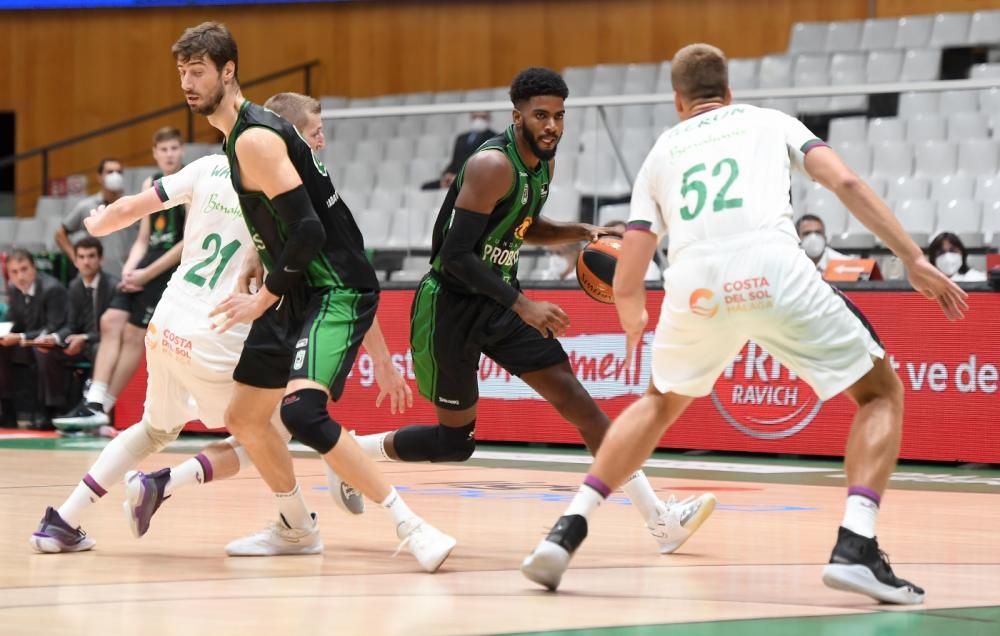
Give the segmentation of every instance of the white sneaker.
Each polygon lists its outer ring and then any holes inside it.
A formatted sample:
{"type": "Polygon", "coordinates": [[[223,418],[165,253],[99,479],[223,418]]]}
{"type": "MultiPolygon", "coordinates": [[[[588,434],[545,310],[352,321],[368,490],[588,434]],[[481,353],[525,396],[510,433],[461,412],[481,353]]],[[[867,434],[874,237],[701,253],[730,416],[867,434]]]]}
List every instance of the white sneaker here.
{"type": "Polygon", "coordinates": [[[530,580],[545,587],[551,591],[555,591],[559,585],[562,577],[568,567],[572,555],[563,547],[547,539],[543,539],[534,550],[523,561],[520,568],[523,575],[530,580]]]}
{"type": "Polygon", "coordinates": [[[363,496],[360,492],[344,481],[333,471],[331,467],[324,462],[330,495],[337,507],[353,515],[359,515],[365,513],[365,500],[363,496]]]}
{"type": "Polygon", "coordinates": [[[397,525],[397,535],[402,541],[398,547],[394,556],[398,554],[404,548],[412,554],[427,572],[432,573],[437,570],[450,554],[457,543],[456,539],[443,533],[430,524],[418,517],[414,517],[410,520],[397,525]]]}
{"type": "Polygon", "coordinates": [[[311,528],[305,529],[291,528],[279,514],[279,520],[268,527],[256,533],[235,540],[226,545],[225,551],[228,556],[271,556],[321,554],[323,546],[315,513],[311,513],[313,523],[311,528]]]}
{"type": "Polygon", "coordinates": [[[677,550],[702,524],[712,513],[716,504],[716,498],[710,492],[697,497],[691,496],[679,502],[673,496],[666,502],[661,502],[657,505],[658,515],[656,519],[651,522],[647,522],[647,526],[653,536],[659,544],[659,550],[661,554],[670,554],[677,550]]]}

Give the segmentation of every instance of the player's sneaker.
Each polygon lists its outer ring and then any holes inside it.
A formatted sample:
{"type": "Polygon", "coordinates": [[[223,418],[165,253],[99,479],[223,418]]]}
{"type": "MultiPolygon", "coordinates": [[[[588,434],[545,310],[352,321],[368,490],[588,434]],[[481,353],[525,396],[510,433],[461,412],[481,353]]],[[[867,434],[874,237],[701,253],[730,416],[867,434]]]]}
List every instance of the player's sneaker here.
{"type": "Polygon", "coordinates": [[[38,527],[29,540],[32,547],[36,552],[43,553],[75,552],[90,550],[97,542],[89,537],[81,528],[73,528],[65,521],[61,517],[57,511],[51,507],[47,507],[45,514],[38,527]]]}
{"type": "Polygon", "coordinates": [[[697,497],[692,496],[678,502],[673,496],[666,502],[659,502],[657,506],[658,516],[653,520],[647,523],[647,528],[659,544],[659,550],[661,554],[670,554],[677,550],[702,524],[712,513],[716,504],[716,498],[710,492],[697,497]]]}
{"type": "Polygon", "coordinates": [[[311,528],[293,528],[288,525],[283,516],[279,515],[279,519],[268,527],[258,532],[230,542],[225,548],[226,554],[230,556],[268,556],[321,554],[323,546],[315,513],[311,513],[313,523],[311,528]]]}
{"type": "Polygon", "coordinates": [[[331,467],[324,462],[328,484],[330,494],[337,506],[350,514],[359,515],[365,513],[365,500],[362,494],[350,485],[345,482],[333,471],[331,467]]]}
{"type": "Polygon", "coordinates": [[[525,558],[521,566],[521,572],[528,579],[553,591],[557,589],[573,555],[587,535],[587,519],[580,515],[567,515],[560,518],[545,539],[541,541],[534,551],[525,558]]]}
{"type": "Polygon", "coordinates": [[[125,475],[126,499],[123,504],[133,536],[140,538],[148,531],[151,518],[161,505],[168,497],[164,494],[167,483],[170,478],[170,468],[164,468],[155,472],[147,474],[140,471],[130,471],[125,475]]]}
{"type": "Polygon", "coordinates": [[[841,526],[838,532],[838,539],[831,556],[829,564],[824,567],[822,579],[827,586],[838,590],[860,593],[885,603],[902,604],[918,604],[923,602],[925,594],[924,590],[916,585],[894,575],[887,555],[879,549],[876,539],[863,537],[841,526]]]}
{"type": "Polygon", "coordinates": [[[394,556],[404,548],[412,554],[426,571],[430,573],[435,572],[450,554],[457,543],[456,539],[442,532],[430,524],[418,517],[414,517],[410,520],[397,525],[397,535],[402,541],[398,547],[394,556]]]}
{"type": "Polygon", "coordinates": [[[96,403],[81,403],[72,411],[62,416],[52,419],[52,424],[58,428],[72,428],[76,429],[83,428],[96,428],[110,424],[110,419],[107,414],[103,412],[101,405],[96,403]]]}

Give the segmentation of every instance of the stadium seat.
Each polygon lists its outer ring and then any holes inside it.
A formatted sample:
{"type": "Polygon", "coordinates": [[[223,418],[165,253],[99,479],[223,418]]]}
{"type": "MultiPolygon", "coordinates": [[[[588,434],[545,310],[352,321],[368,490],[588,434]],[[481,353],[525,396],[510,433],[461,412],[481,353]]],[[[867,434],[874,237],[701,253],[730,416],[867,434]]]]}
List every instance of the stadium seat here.
{"type": "MultiPolygon", "coordinates": [[[[974,64],[970,69],[970,78],[973,79],[1000,78],[1000,63],[982,63],[980,64],[974,64]]],[[[1000,41],[1000,35],[996,35],[998,41],[1000,41]]]]}
{"type": "Polygon", "coordinates": [[[832,192],[821,187],[815,187],[808,192],[804,207],[805,212],[819,217],[823,220],[828,236],[841,235],[845,230],[849,213],[837,196],[832,192]]]}
{"type": "Polygon", "coordinates": [[[887,83],[899,81],[900,73],[903,64],[904,52],[899,50],[874,50],[869,53],[866,68],[867,81],[870,83],[887,83]]]}
{"type": "Polygon", "coordinates": [[[829,126],[828,137],[829,143],[836,144],[841,142],[860,141],[865,141],[867,137],[867,129],[868,121],[866,117],[862,116],[855,117],[840,117],[831,119],[829,126]]]}
{"type": "Polygon", "coordinates": [[[598,211],[597,220],[598,224],[604,226],[613,221],[627,221],[630,214],[630,204],[625,203],[600,206],[598,211]]]}
{"type": "Polygon", "coordinates": [[[857,218],[852,215],[848,215],[846,227],[845,231],[838,237],[831,237],[832,246],[837,249],[850,250],[861,250],[872,249],[876,243],[875,237],[857,218]]]}
{"type": "Polygon", "coordinates": [[[891,179],[912,174],[913,168],[913,152],[910,144],[902,141],[886,141],[873,146],[872,175],[891,179]]]}
{"type": "Polygon", "coordinates": [[[975,185],[975,180],[972,176],[957,174],[950,174],[931,181],[931,199],[938,202],[959,199],[972,199],[975,185]]]}
{"type": "Polygon", "coordinates": [[[729,83],[732,90],[736,91],[756,88],[758,84],[757,76],[759,63],[758,58],[738,58],[728,60],[729,83]]]}
{"type": "Polygon", "coordinates": [[[942,141],[931,141],[914,145],[914,174],[918,176],[939,177],[954,173],[957,165],[957,148],[954,143],[942,141]]]}
{"type": "Polygon", "coordinates": [[[934,235],[947,231],[957,234],[967,248],[980,248],[984,246],[983,223],[981,205],[978,201],[967,199],[958,199],[949,201],[942,201],[938,203],[937,216],[937,228],[934,235]]]}
{"type": "Polygon", "coordinates": [[[971,17],[968,39],[968,44],[997,44],[1000,40],[1000,10],[989,10],[985,11],[976,11],[971,17]]]}
{"type": "Polygon", "coordinates": [[[544,216],[555,221],[566,222],[578,222],[580,217],[580,194],[574,187],[563,187],[552,185],[550,189],[548,198],[543,209],[544,216]]]}
{"type": "Polygon", "coordinates": [[[584,150],[578,160],[575,187],[583,196],[613,197],[629,195],[631,189],[617,158],[610,149],[603,150],[599,148],[595,150],[584,150]]]}
{"type": "Polygon", "coordinates": [[[575,182],[576,168],[578,158],[578,154],[566,154],[560,153],[556,161],[552,183],[553,186],[571,186],[575,182]]]}
{"type": "Polygon", "coordinates": [[[396,119],[389,117],[379,117],[368,120],[364,126],[365,130],[364,140],[379,140],[384,142],[397,136],[398,124],[396,119]]]}
{"type": "Polygon", "coordinates": [[[896,33],[894,48],[901,49],[907,49],[927,46],[929,42],[931,33],[933,26],[933,16],[929,15],[917,15],[899,18],[896,33]]]}
{"type": "Polygon", "coordinates": [[[626,65],[614,64],[600,64],[594,67],[594,72],[593,81],[591,87],[590,95],[595,96],[620,95],[623,93],[626,69],[626,65]]]}
{"type": "Polygon", "coordinates": [[[830,65],[830,56],[825,53],[806,53],[795,56],[792,71],[793,76],[803,73],[821,73],[825,74],[829,71],[830,65]]]}
{"type": "MultiPolygon", "coordinates": [[[[390,190],[401,191],[407,186],[407,162],[394,160],[392,161],[384,161],[377,165],[376,174],[376,187],[386,190],[390,190]]],[[[373,207],[379,207],[372,202],[369,204],[373,207]]]]}
{"type": "Polygon", "coordinates": [[[983,202],[983,216],[981,230],[984,236],[984,243],[995,248],[1000,248],[1000,199],[994,199],[991,201],[983,202]]]}
{"type": "MultiPolygon", "coordinates": [[[[373,98],[373,106],[381,107],[392,106],[398,106],[403,105],[404,96],[399,94],[387,94],[383,95],[380,95],[373,98]]],[[[354,104],[352,99],[352,101],[352,107],[354,104]]]]}
{"type": "Polygon", "coordinates": [[[427,233],[426,228],[427,215],[421,212],[404,208],[396,208],[391,213],[390,227],[392,228],[386,239],[386,246],[392,248],[401,248],[414,247],[421,243],[427,233]]]}
{"type": "Polygon", "coordinates": [[[903,92],[900,96],[898,115],[903,118],[910,118],[921,115],[928,115],[937,114],[939,111],[940,92],[903,92]]]}
{"type": "Polygon", "coordinates": [[[790,38],[788,49],[789,53],[817,52],[821,52],[825,50],[828,30],[828,22],[800,22],[794,24],[791,29],[790,38]]]}
{"type": "Polygon", "coordinates": [[[385,210],[393,212],[401,207],[402,201],[402,191],[395,189],[386,189],[376,186],[371,195],[366,207],[385,210]]]}
{"type": "Polygon", "coordinates": [[[904,120],[896,117],[886,117],[884,118],[874,118],[869,122],[867,139],[869,143],[874,144],[890,141],[904,141],[906,136],[905,132],[906,128],[904,120]]]}
{"type": "Polygon", "coordinates": [[[392,213],[384,210],[368,209],[354,216],[364,239],[365,246],[372,248],[383,248],[388,246],[389,234],[391,230],[392,213]]]}
{"type": "Polygon", "coordinates": [[[450,114],[434,114],[424,116],[424,135],[438,135],[451,138],[463,130],[463,126],[468,124],[464,122],[461,126],[457,124],[456,115],[450,114]]]}
{"type": "Polygon", "coordinates": [[[793,98],[771,98],[763,101],[760,105],[760,107],[774,109],[794,117],[797,113],[797,99],[793,98]]]}
{"type": "Polygon", "coordinates": [[[658,103],[653,105],[653,119],[654,127],[657,132],[661,132],[679,122],[679,116],[676,110],[675,105],[671,102],[666,103],[658,103]]]}
{"type": "Polygon", "coordinates": [[[189,143],[184,145],[184,159],[185,163],[190,163],[205,156],[222,153],[222,148],[220,144],[206,143],[189,143]]]}
{"type": "Polygon", "coordinates": [[[7,251],[13,247],[18,219],[10,217],[0,217],[0,252],[7,251]]]}
{"type": "Polygon", "coordinates": [[[652,106],[647,104],[642,104],[638,105],[629,105],[618,108],[620,112],[619,120],[621,128],[625,129],[636,128],[648,128],[652,126],[652,106]]]}
{"type": "Polygon", "coordinates": [[[792,86],[792,76],[793,58],[782,55],[768,55],[761,58],[759,73],[759,88],[783,88],[792,86]]]}
{"type": "Polygon", "coordinates": [[[895,43],[898,26],[898,18],[874,18],[864,20],[860,39],[859,48],[864,51],[893,47],[895,43]]]}
{"type": "Polygon", "coordinates": [[[904,121],[906,125],[906,141],[913,143],[918,143],[926,141],[934,141],[945,140],[947,135],[947,121],[944,116],[935,114],[919,115],[904,121]]]}
{"type": "Polygon", "coordinates": [[[460,90],[454,91],[443,91],[434,93],[433,98],[433,104],[451,104],[464,102],[465,96],[465,92],[460,90]]]}
{"type": "Polygon", "coordinates": [[[953,141],[978,140],[984,139],[989,137],[989,124],[986,115],[976,112],[959,112],[948,116],[948,140],[953,141]]]}
{"type": "Polygon", "coordinates": [[[403,105],[425,105],[433,103],[433,93],[428,91],[423,92],[419,92],[404,94],[402,97],[402,101],[403,105]]]}
{"type": "Polygon", "coordinates": [[[975,198],[985,204],[995,201],[1000,201],[1000,175],[992,174],[977,177],[975,192],[975,198]]]}
{"type": "Polygon", "coordinates": [[[896,203],[908,200],[928,199],[930,190],[930,181],[922,177],[916,177],[905,176],[887,180],[886,199],[896,203]]]}
{"type": "Polygon", "coordinates": [[[394,160],[407,160],[414,155],[415,149],[415,139],[406,137],[396,137],[386,141],[385,148],[385,155],[387,159],[394,160]]]}
{"type": "Polygon", "coordinates": [[[425,134],[418,138],[415,149],[415,156],[432,159],[438,159],[442,164],[446,164],[450,160],[451,154],[450,140],[443,135],[425,134]]]}
{"type": "Polygon", "coordinates": [[[929,81],[938,79],[940,73],[941,49],[912,49],[906,51],[898,80],[903,82],[912,81],[929,81]]]}
{"type": "Polygon", "coordinates": [[[45,219],[54,218],[61,219],[69,212],[65,207],[65,197],[40,196],[36,202],[35,213],[36,218],[45,219]]]}
{"type": "Polygon", "coordinates": [[[837,21],[829,23],[825,45],[825,50],[830,52],[851,51],[857,50],[859,46],[863,24],[863,21],[837,21]]]}
{"type": "Polygon", "coordinates": [[[349,108],[364,108],[373,107],[377,106],[375,98],[368,97],[364,98],[355,97],[353,98],[349,98],[348,105],[349,108]]]}
{"type": "Polygon", "coordinates": [[[379,139],[366,138],[358,142],[354,150],[353,160],[371,163],[378,163],[382,161],[384,156],[383,147],[383,141],[379,139]]]}
{"type": "Polygon", "coordinates": [[[871,147],[863,141],[853,141],[849,142],[840,142],[833,146],[834,149],[847,165],[858,174],[865,175],[870,173],[872,165],[872,156],[871,147]]]}
{"type": "Polygon", "coordinates": [[[949,116],[958,113],[978,112],[978,96],[975,90],[950,90],[941,92],[940,96],[939,109],[941,113],[949,116]]]}
{"type": "Polygon", "coordinates": [[[577,97],[589,96],[594,76],[594,67],[567,67],[563,72],[563,78],[569,89],[570,95],[577,97]]]}
{"type": "Polygon", "coordinates": [[[34,252],[44,251],[46,244],[45,230],[47,221],[43,219],[33,217],[16,219],[16,234],[13,242],[15,246],[34,252]]]}
{"type": "MultiPolygon", "coordinates": [[[[814,97],[800,97],[795,100],[795,112],[811,114],[818,113],[822,113],[827,111],[830,100],[828,96],[818,96],[814,97]]],[[[796,72],[793,83],[795,87],[825,87],[830,85],[830,79],[826,72],[814,72],[804,71],[802,72],[796,72]]]]}
{"type": "Polygon", "coordinates": [[[670,61],[665,61],[658,64],[655,89],[655,93],[670,93],[673,91],[672,87],[671,66],[670,61]]]}
{"type": "Polygon", "coordinates": [[[368,200],[371,192],[370,188],[360,189],[362,188],[346,187],[338,189],[338,194],[343,201],[349,208],[355,216],[359,213],[368,208],[368,200]]]}
{"type": "Polygon", "coordinates": [[[411,189],[404,192],[403,207],[407,209],[426,216],[435,216],[441,207],[446,195],[446,191],[442,190],[434,190],[426,191],[411,189]]]}
{"type": "Polygon", "coordinates": [[[656,64],[630,64],[626,67],[624,78],[623,90],[625,94],[647,94],[655,92],[658,67],[656,64]]]}
{"type": "Polygon", "coordinates": [[[494,100],[493,88],[481,88],[479,89],[472,89],[465,91],[463,99],[460,101],[467,102],[489,102],[494,100]]]}
{"type": "Polygon", "coordinates": [[[336,120],[332,122],[330,134],[326,133],[326,125],[324,125],[324,133],[327,137],[327,142],[345,142],[355,144],[363,138],[365,131],[363,126],[359,125],[360,120],[354,119],[336,120]]]}
{"type": "MultiPolygon", "coordinates": [[[[856,95],[846,95],[830,96],[827,109],[830,112],[868,111],[868,96],[864,94],[856,95]]],[[[832,73],[831,82],[833,86],[862,85],[866,84],[866,72],[862,69],[855,70],[836,71],[832,73]]]]}
{"type": "Polygon", "coordinates": [[[338,109],[347,108],[349,102],[348,98],[341,96],[321,96],[319,99],[322,110],[338,109]]]}
{"type": "Polygon", "coordinates": [[[867,54],[859,51],[851,51],[849,52],[841,52],[835,53],[831,56],[829,69],[831,73],[839,71],[864,71],[867,64],[867,54]]]}
{"type": "Polygon", "coordinates": [[[358,161],[353,161],[344,168],[344,173],[343,180],[346,188],[353,190],[362,191],[370,190],[374,185],[375,176],[372,164],[358,161]]]}
{"type": "Polygon", "coordinates": [[[126,189],[126,193],[136,193],[140,192],[145,181],[159,171],[155,166],[139,166],[141,167],[124,168],[124,174],[126,189]]]}
{"type": "Polygon", "coordinates": [[[446,159],[437,159],[418,157],[414,157],[410,162],[408,172],[408,182],[410,186],[418,187],[427,182],[438,179],[441,175],[446,159]]]}
{"type": "Polygon", "coordinates": [[[929,46],[941,48],[964,46],[969,42],[969,31],[971,19],[971,15],[967,13],[951,12],[953,13],[938,13],[934,17],[929,46]]]}
{"type": "Polygon", "coordinates": [[[917,244],[923,246],[927,245],[935,226],[935,203],[924,199],[913,199],[900,202],[896,207],[896,216],[903,227],[917,244]]]}

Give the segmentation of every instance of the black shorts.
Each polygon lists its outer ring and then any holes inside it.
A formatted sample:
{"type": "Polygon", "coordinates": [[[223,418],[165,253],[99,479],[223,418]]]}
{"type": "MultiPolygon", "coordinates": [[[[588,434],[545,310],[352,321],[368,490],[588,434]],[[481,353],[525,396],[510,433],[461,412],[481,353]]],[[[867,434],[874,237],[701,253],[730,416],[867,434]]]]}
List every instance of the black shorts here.
{"type": "Polygon", "coordinates": [[[143,329],[147,328],[157,305],[165,290],[174,270],[170,270],[151,281],[139,292],[125,292],[119,289],[115,292],[108,307],[129,312],[128,323],[143,329]]]}
{"type": "Polygon", "coordinates": [[[339,399],[362,342],[375,317],[378,301],[378,292],[346,289],[333,289],[302,295],[289,294],[278,307],[273,307],[253,324],[233,376],[236,381],[259,388],[282,388],[292,379],[307,379],[328,387],[332,400],[339,399]]]}
{"type": "Polygon", "coordinates": [[[471,407],[478,402],[478,369],[481,355],[485,354],[515,376],[547,368],[566,361],[568,357],[557,339],[544,337],[520,318],[516,313],[485,296],[462,294],[445,289],[433,274],[429,273],[421,280],[411,307],[411,349],[419,393],[441,408],[459,410],[471,407]]]}

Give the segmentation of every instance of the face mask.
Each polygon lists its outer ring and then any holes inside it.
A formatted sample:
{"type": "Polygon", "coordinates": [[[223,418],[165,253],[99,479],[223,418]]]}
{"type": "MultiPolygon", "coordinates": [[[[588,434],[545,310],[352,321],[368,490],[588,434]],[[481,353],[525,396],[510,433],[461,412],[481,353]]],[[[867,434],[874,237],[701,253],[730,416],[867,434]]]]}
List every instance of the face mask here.
{"type": "Polygon", "coordinates": [[[113,192],[120,192],[124,191],[125,186],[123,174],[119,172],[113,172],[104,176],[103,183],[106,190],[113,192]]]}
{"type": "Polygon", "coordinates": [[[825,250],[826,246],[826,239],[820,232],[812,232],[805,235],[801,240],[801,245],[806,254],[813,259],[819,258],[825,250]]]}
{"type": "Polygon", "coordinates": [[[935,260],[935,265],[941,272],[950,277],[957,273],[962,265],[962,257],[960,253],[952,252],[943,252],[935,260]]]}
{"type": "Polygon", "coordinates": [[[482,118],[475,118],[471,120],[470,130],[474,132],[483,132],[489,129],[489,123],[486,119],[482,118]]]}

